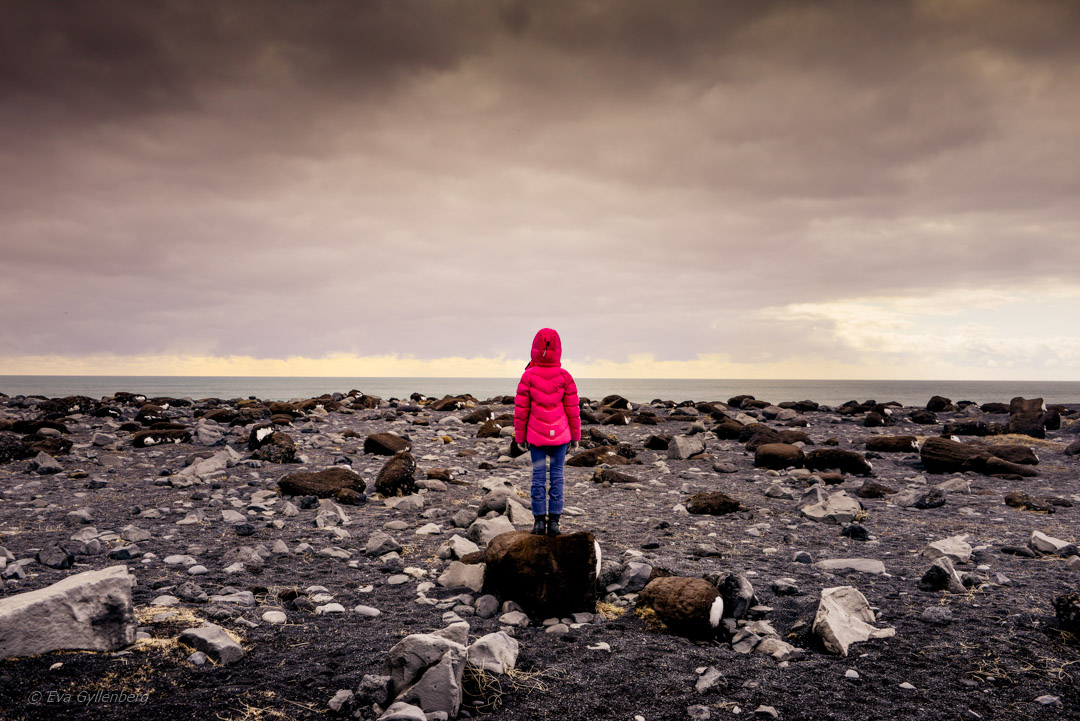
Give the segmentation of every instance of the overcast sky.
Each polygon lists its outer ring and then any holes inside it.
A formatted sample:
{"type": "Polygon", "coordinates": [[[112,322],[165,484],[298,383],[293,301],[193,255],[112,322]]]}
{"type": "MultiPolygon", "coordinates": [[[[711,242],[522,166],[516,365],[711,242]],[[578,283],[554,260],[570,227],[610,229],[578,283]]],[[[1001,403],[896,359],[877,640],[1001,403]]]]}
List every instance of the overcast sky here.
{"type": "Polygon", "coordinates": [[[0,373],[261,373],[295,375],[517,375],[538,327],[553,326],[563,335],[566,366],[583,376],[1080,379],[1080,1],[928,0],[924,2],[560,1],[52,2],[0,1],[0,373]]]}

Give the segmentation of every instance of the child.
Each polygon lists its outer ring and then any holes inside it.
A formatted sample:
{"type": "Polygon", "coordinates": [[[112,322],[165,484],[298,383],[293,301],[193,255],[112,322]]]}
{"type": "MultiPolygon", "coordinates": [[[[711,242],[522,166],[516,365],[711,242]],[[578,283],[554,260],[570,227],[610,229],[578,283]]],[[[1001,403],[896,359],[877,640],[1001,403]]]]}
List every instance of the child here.
{"type": "Polygon", "coordinates": [[[531,359],[518,385],[515,402],[515,442],[525,445],[530,451],[533,469],[531,494],[534,519],[533,534],[544,535],[553,536],[559,535],[559,521],[563,506],[563,468],[569,443],[573,443],[574,451],[581,437],[579,399],[576,384],[571,374],[561,367],[561,340],[556,330],[544,328],[537,333],[533,340],[531,359]],[[546,458],[550,458],[550,502],[546,486],[546,458]]]}

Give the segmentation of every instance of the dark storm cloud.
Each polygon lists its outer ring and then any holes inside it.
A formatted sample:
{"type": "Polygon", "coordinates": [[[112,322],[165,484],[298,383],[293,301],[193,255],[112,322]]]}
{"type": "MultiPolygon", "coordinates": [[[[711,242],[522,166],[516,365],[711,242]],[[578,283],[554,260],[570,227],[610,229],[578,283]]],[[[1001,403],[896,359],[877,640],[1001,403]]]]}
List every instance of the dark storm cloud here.
{"type": "Polygon", "coordinates": [[[1080,4],[1069,2],[438,2],[0,2],[0,254],[0,339],[7,355],[184,352],[282,357],[295,354],[523,355],[534,325],[552,323],[577,340],[578,355],[613,359],[640,351],[675,359],[722,351],[747,359],[830,347],[807,329],[759,315],[762,308],[873,295],[919,295],[950,288],[1076,283],[1080,259],[1077,210],[1080,4]]]}

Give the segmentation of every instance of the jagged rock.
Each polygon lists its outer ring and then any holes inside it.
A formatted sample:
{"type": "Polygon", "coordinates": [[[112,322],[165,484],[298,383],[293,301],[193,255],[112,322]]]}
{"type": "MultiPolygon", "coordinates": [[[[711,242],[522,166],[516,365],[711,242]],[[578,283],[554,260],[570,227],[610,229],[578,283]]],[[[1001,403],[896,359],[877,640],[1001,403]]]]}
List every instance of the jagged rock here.
{"type": "Polygon", "coordinates": [[[243,649],[222,627],[212,623],[204,623],[202,627],[187,629],[180,634],[179,641],[204,653],[220,665],[228,665],[241,659],[246,655],[243,649]]]}
{"type": "Polygon", "coordinates": [[[717,588],[703,579],[671,576],[656,578],[649,582],[641,592],[638,603],[651,608],[661,620],[674,633],[696,639],[713,638],[719,629],[724,607],[724,602],[717,588]]]}
{"type": "Polygon", "coordinates": [[[668,458],[673,459],[685,460],[696,454],[704,452],[705,447],[704,440],[696,436],[676,435],[669,442],[667,453],[668,458]]]}
{"type": "Polygon", "coordinates": [[[372,454],[388,456],[393,456],[401,452],[406,452],[411,450],[411,441],[391,433],[376,433],[368,436],[364,441],[363,450],[365,454],[372,454]]]}
{"type": "Polygon", "coordinates": [[[862,507],[859,501],[847,495],[846,491],[838,490],[827,497],[825,501],[802,507],[800,511],[801,515],[814,521],[840,525],[851,522],[861,511],[862,507]]]}
{"type": "Polygon", "coordinates": [[[437,633],[408,635],[389,650],[386,661],[387,674],[390,678],[391,695],[399,701],[414,704],[428,713],[443,711],[451,718],[456,717],[461,703],[461,680],[467,652],[464,645],[437,633]]]}
{"type": "Polygon", "coordinates": [[[514,532],[516,530],[510,520],[503,515],[492,519],[478,519],[469,526],[467,533],[468,539],[477,544],[484,546],[488,545],[494,538],[502,534],[514,532]]]}
{"type": "Polygon", "coordinates": [[[128,574],[126,566],[114,566],[105,569],[75,574],[45,588],[0,598],[0,660],[16,656],[33,656],[57,650],[74,649],[113,651],[134,643],[137,626],[132,607],[131,589],[133,578],[128,574]]]}
{"type": "Polygon", "coordinates": [[[865,596],[852,586],[842,586],[823,589],[818,607],[812,627],[812,632],[820,638],[826,650],[846,657],[851,644],[877,638],[887,638],[895,635],[895,629],[891,628],[878,629],[871,625],[876,619],[865,596]]]}
{"type": "Polygon", "coordinates": [[[294,496],[315,496],[321,498],[337,498],[344,503],[353,503],[359,495],[365,492],[366,484],[359,475],[350,469],[339,466],[336,466],[318,471],[299,471],[288,474],[279,480],[278,485],[283,495],[294,496]],[[347,490],[351,493],[342,493],[347,490]]]}
{"type": "Polygon", "coordinates": [[[484,586],[485,564],[465,564],[460,561],[453,561],[443,573],[436,579],[439,585],[446,588],[467,588],[475,592],[480,592],[484,586]]]}
{"type": "Polygon", "coordinates": [[[514,600],[530,615],[535,617],[564,616],[581,611],[593,611],[596,600],[595,582],[601,568],[601,553],[599,544],[591,532],[578,532],[551,537],[534,535],[521,530],[498,535],[488,543],[485,554],[486,568],[483,590],[504,600],[514,600]]]}
{"type": "Polygon", "coordinates": [[[863,483],[859,488],[853,491],[853,495],[862,498],[869,499],[882,498],[897,493],[897,490],[888,486],[868,480],[863,483]]]}
{"type": "Polygon", "coordinates": [[[414,458],[408,451],[402,451],[393,455],[380,470],[376,478],[375,485],[376,491],[384,496],[403,496],[415,494],[418,490],[415,477],[416,465],[414,458]]]}
{"type": "Polygon", "coordinates": [[[501,631],[483,636],[468,647],[466,664],[471,667],[498,674],[504,674],[515,668],[520,646],[518,640],[501,631]]]}
{"type": "Polygon", "coordinates": [[[1060,550],[1071,545],[1068,541],[1064,541],[1047,535],[1039,531],[1033,531],[1028,545],[1033,549],[1042,553],[1051,554],[1058,554],[1060,550]]]}
{"type": "Polygon", "coordinates": [[[932,560],[942,557],[947,557],[955,563],[967,563],[970,559],[972,552],[972,547],[967,542],[968,534],[949,537],[930,543],[922,550],[921,555],[925,558],[932,560]]]}
{"type": "Polygon", "coordinates": [[[796,446],[784,443],[769,443],[758,446],[755,452],[754,467],[776,470],[782,470],[792,467],[798,468],[803,466],[805,456],[802,450],[796,446]]]}
{"type": "Polygon", "coordinates": [[[806,454],[804,466],[812,471],[837,470],[843,473],[858,475],[872,475],[872,465],[858,452],[837,448],[821,448],[813,450],[806,454]]]}
{"type": "Polygon", "coordinates": [[[884,574],[886,570],[883,562],[877,559],[859,558],[851,558],[849,559],[827,559],[814,563],[813,566],[822,570],[831,571],[853,571],[877,575],[884,574]]]}
{"type": "Polygon", "coordinates": [[[718,491],[695,494],[686,500],[685,505],[688,512],[694,514],[723,515],[741,510],[740,502],[718,491]]]}
{"type": "Polygon", "coordinates": [[[949,557],[943,556],[936,559],[929,569],[925,572],[918,584],[919,589],[927,592],[947,591],[951,593],[964,593],[966,590],[949,557]]]}
{"type": "Polygon", "coordinates": [[[901,453],[918,452],[920,446],[915,436],[871,436],[866,443],[867,451],[878,452],[901,453]]]}
{"type": "Polygon", "coordinates": [[[730,618],[739,619],[745,618],[753,606],[758,605],[758,600],[752,585],[745,575],[736,573],[730,573],[725,575],[717,574],[706,574],[705,580],[715,586],[723,599],[723,615],[730,618]]]}

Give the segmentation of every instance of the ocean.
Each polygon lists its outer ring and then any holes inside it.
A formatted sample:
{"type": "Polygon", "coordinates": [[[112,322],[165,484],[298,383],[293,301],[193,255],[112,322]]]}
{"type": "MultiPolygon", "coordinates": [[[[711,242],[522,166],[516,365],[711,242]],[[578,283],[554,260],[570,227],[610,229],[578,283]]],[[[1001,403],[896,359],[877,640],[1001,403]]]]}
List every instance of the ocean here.
{"type": "MultiPolygon", "coordinates": [[[[1042,397],[1047,403],[1080,403],[1080,382],[1044,381],[978,381],[810,380],[670,379],[610,379],[578,378],[579,393],[595,400],[610,394],[619,394],[636,403],[646,403],[657,398],[665,400],[723,401],[737,394],[749,394],[774,403],[807,399],[834,406],[849,400],[897,401],[906,406],[923,406],[934,394],[957,400],[1008,402],[1013,396],[1042,397]]],[[[97,398],[125,390],[153,397],[224,398],[255,397],[268,400],[288,400],[356,389],[383,398],[407,398],[415,391],[430,397],[468,393],[479,399],[515,394],[517,378],[417,378],[381,377],[377,378],[194,376],[0,376],[0,391],[9,395],[40,395],[51,397],[82,395],[97,398]]]]}

